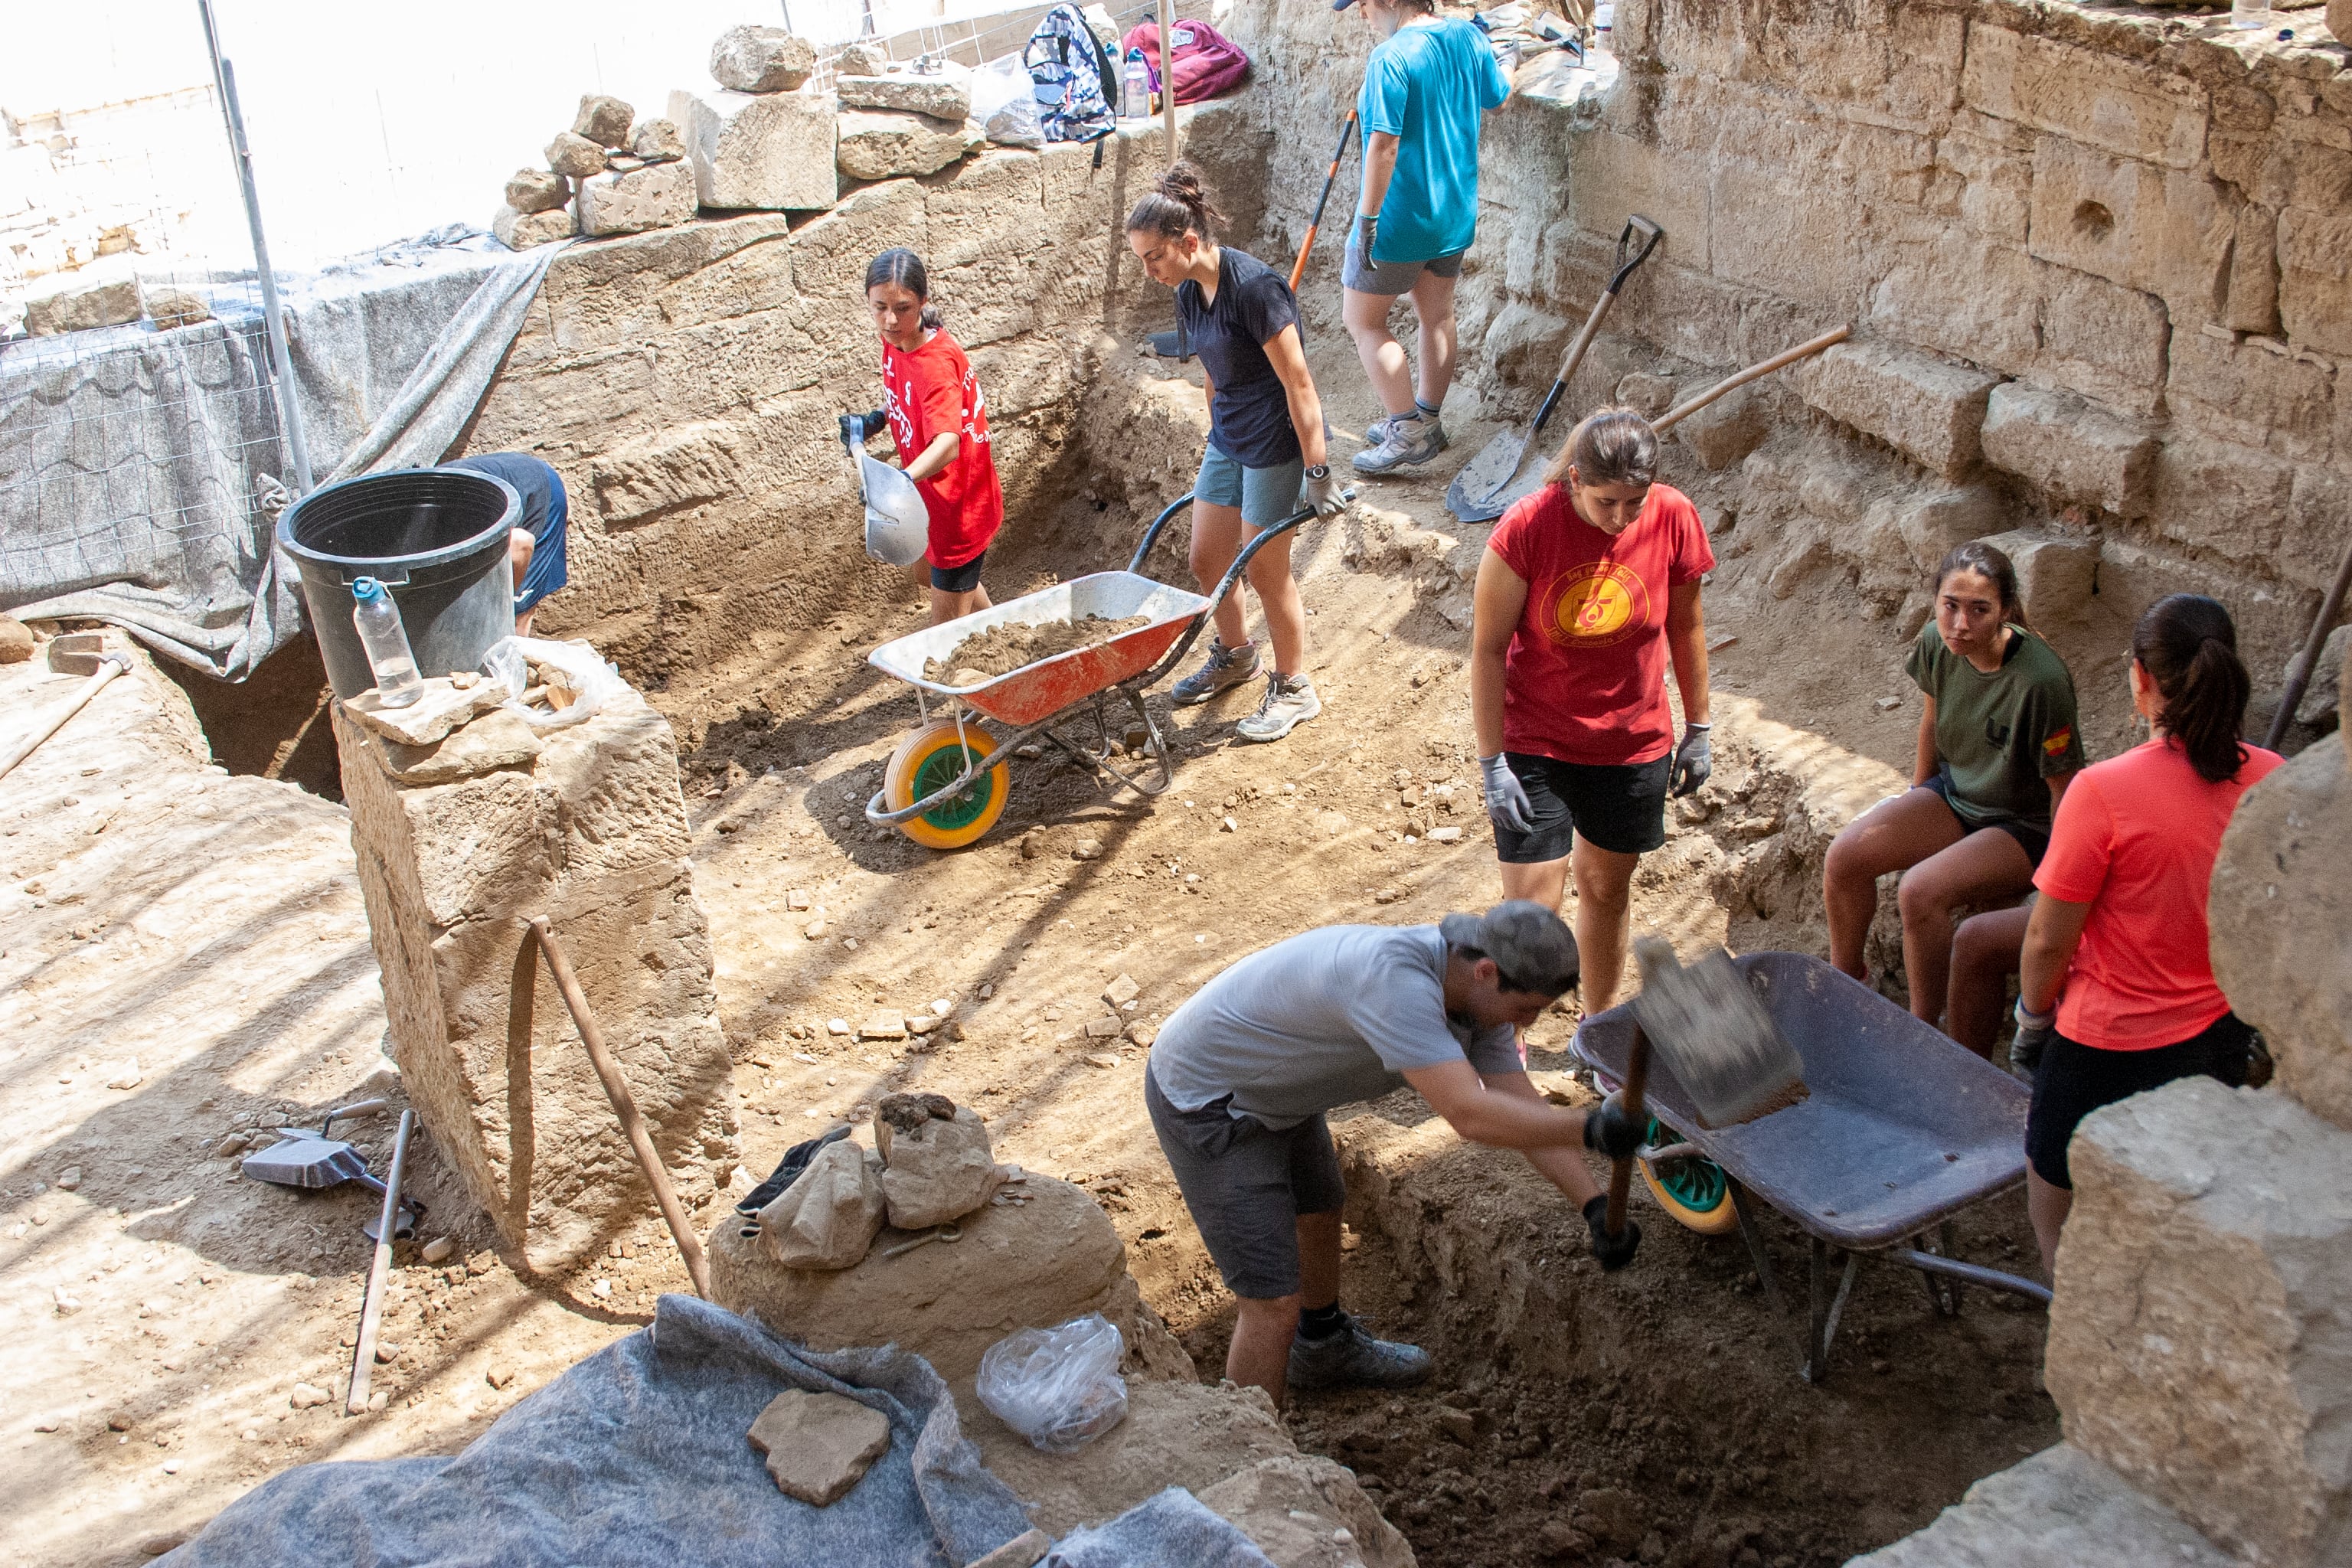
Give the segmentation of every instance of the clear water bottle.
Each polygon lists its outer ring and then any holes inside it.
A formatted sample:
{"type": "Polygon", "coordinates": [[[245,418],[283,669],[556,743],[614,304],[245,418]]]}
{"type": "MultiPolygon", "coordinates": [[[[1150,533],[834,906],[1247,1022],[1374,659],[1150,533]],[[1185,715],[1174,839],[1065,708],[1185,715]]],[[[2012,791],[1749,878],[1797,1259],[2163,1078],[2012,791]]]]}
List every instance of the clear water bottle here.
{"type": "Polygon", "coordinates": [[[1591,22],[1591,63],[1596,65],[1613,55],[1613,4],[1609,0],[1600,0],[1593,7],[1591,22]]]}
{"type": "Polygon", "coordinates": [[[2272,7],[2268,0],[2232,0],[2230,26],[2234,29],[2246,30],[2264,28],[2272,22],[2272,7]]]}
{"type": "Polygon", "coordinates": [[[388,708],[407,707],[423,695],[423,682],[396,605],[379,580],[362,575],[352,584],[355,605],[352,619],[372,667],[382,705],[388,708]]]}
{"type": "Polygon", "coordinates": [[[1149,68],[1139,52],[1131,49],[1125,62],[1120,115],[1129,119],[1148,119],[1152,111],[1149,68]]]}

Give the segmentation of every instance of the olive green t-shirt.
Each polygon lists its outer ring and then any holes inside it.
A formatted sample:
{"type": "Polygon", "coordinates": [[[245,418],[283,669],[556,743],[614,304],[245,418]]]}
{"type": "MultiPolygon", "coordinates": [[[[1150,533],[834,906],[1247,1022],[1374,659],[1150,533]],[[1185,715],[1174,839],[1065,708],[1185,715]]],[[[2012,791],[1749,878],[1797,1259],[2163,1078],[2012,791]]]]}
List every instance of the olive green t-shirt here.
{"type": "Polygon", "coordinates": [[[1931,618],[1906,659],[1906,671],[1936,703],[1935,742],[1954,812],[1970,830],[2013,820],[2048,826],[2053,809],[2045,779],[2084,767],[2073,680],[2065,664],[2040,637],[2016,626],[2001,667],[1988,675],[1948,649],[1931,618]]]}

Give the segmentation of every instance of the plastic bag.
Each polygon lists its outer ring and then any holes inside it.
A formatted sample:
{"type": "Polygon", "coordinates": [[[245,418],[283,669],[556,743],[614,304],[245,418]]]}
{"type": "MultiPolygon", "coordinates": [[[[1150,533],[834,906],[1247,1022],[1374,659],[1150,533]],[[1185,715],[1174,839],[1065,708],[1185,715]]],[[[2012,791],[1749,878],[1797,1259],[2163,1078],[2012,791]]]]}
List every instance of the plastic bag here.
{"type": "Polygon", "coordinates": [[[1127,1407],[1127,1389],[1118,1369],[1124,1345],[1118,1329],[1098,1312],[1049,1329],[1024,1329],[1005,1337],[983,1353],[975,1389],[987,1408],[1041,1450],[1064,1453],[1080,1448],[1119,1423],[1127,1407]]]}
{"type": "Polygon", "coordinates": [[[614,667],[603,659],[588,644],[510,636],[492,645],[480,666],[485,676],[507,688],[509,698],[501,706],[516,713],[535,731],[550,731],[583,722],[614,697],[630,689],[614,667]],[[553,711],[529,706],[521,700],[533,684],[531,666],[551,672],[557,679],[541,682],[551,686],[560,684],[572,694],[571,702],[553,711]]]}
{"type": "Polygon", "coordinates": [[[1026,148],[1042,148],[1045,144],[1042,108],[1032,87],[1005,102],[982,120],[983,130],[991,142],[997,144],[1026,148]]]}
{"type": "Polygon", "coordinates": [[[1024,99],[1034,99],[1034,83],[1017,51],[983,63],[974,69],[971,80],[971,117],[985,125],[992,116],[1008,103],[1024,99]]]}

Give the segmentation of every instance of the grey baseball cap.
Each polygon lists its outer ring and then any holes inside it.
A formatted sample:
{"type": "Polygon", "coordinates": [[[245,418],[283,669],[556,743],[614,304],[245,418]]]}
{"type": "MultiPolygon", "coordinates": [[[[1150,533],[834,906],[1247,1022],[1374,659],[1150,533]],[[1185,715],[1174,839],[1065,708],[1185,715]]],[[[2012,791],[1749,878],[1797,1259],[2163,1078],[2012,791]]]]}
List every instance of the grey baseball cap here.
{"type": "Polygon", "coordinates": [[[1495,961],[1507,989],[1558,996],[1578,986],[1580,961],[1571,931],[1552,909],[1532,900],[1514,900],[1498,904],[1482,915],[1457,912],[1446,915],[1440,923],[1441,936],[1453,947],[1473,950],[1495,961]]]}

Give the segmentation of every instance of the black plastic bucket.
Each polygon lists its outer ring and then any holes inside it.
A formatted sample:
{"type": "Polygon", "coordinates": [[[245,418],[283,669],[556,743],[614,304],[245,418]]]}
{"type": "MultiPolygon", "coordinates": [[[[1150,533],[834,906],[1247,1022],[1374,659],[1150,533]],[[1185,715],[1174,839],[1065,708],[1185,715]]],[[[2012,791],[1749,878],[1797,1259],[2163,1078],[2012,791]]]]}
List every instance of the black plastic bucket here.
{"type": "Polygon", "coordinates": [[[374,677],[354,625],[352,584],[362,575],[382,581],[398,606],[420,675],[427,678],[477,668],[491,645],[515,631],[509,538],[522,511],[518,492],[503,480],[471,469],[419,468],[360,476],[319,489],[287,509],[278,524],[278,540],[299,565],[306,605],[331,686],[338,696],[348,700],[375,686],[374,677]]]}

